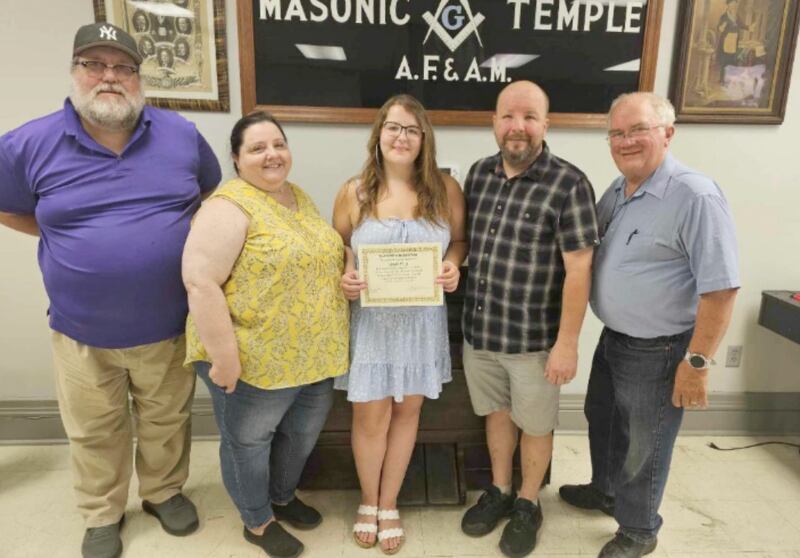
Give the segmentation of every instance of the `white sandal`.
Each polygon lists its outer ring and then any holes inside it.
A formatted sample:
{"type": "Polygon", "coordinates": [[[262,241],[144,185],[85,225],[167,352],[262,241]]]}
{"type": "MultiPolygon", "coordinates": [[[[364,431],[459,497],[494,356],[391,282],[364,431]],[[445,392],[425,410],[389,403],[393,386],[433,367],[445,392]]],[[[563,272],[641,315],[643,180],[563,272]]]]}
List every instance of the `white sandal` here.
{"type": "MultiPolygon", "coordinates": [[[[367,549],[373,547],[378,540],[374,538],[372,542],[366,542],[359,539],[357,534],[364,533],[370,534],[377,533],[377,524],[373,523],[368,523],[356,522],[353,527],[353,538],[359,547],[367,549]]],[[[358,515],[369,516],[378,516],[379,514],[377,506],[359,505],[357,512],[358,515]]]]}
{"type": "MultiPolygon", "coordinates": [[[[382,542],[387,539],[395,538],[399,539],[397,546],[391,549],[384,549],[381,545],[381,550],[384,554],[391,555],[397,553],[402,546],[405,540],[405,535],[403,527],[396,527],[378,531],[377,538],[378,542],[382,542]]],[[[400,520],[399,512],[396,508],[392,510],[378,510],[377,515],[378,521],[387,520],[400,520]]]]}

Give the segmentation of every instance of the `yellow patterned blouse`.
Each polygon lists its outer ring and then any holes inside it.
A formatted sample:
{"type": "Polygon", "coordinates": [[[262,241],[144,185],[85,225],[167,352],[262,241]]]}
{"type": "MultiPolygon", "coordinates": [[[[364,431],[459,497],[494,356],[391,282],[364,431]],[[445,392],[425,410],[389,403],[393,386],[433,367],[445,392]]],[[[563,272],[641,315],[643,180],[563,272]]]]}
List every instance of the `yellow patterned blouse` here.
{"type": "MultiPolygon", "coordinates": [[[[212,196],[228,200],[237,205],[250,219],[246,241],[228,279],[222,286],[231,314],[242,367],[241,381],[263,389],[276,389],[308,384],[345,373],[348,368],[348,305],[339,285],[343,270],[343,242],[337,232],[322,218],[309,196],[294,184],[290,184],[297,200],[298,210],[293,212],[262,191],[241,179],[234,179],[219,188],[212,196]]],[[[187,363],[209,360],[190,314],[187,323],[187,363]]]]}

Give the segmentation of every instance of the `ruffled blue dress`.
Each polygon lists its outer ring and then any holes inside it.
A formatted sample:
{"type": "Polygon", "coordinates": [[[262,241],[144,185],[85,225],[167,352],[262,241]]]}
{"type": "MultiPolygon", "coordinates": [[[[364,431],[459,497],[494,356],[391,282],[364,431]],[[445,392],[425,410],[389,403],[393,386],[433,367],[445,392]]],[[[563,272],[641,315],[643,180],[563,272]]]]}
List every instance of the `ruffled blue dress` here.
{"type": "MultiPolygon", "coordinates": [[[[350,368],[347,374],[335,378],[333,387],[347,391],[347,400],[354,402],[366,402],[391,397],[400,403],[406,395],[422,395],[433,400],[439,397],[443,384],[452,380],[446,306],[392,307],[362,307],[357,299],[351,303],[350,340],[350,368]]],[[[367,218],[351,234],[351,246],[357,258],[358,246],[365,244],[377,244],[439,242],[445,254],[450,241],[450,228],[435,225],[423,219],[411,220],[390,219],[382,220],[367,218]]]]}

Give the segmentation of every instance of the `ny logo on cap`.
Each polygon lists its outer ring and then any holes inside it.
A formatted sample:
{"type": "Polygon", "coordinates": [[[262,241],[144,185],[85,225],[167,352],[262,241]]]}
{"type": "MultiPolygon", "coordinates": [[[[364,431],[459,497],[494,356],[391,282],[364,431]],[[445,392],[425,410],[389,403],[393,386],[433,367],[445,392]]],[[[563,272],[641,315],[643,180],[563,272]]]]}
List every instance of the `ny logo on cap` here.
{"type": "Polygon", "coordinates": [[[100,39],[107,39],[117,41],[117,35],[116,30],[112,27],[108,26],[104,26],[99,29],[100,33],[100,39]]]}

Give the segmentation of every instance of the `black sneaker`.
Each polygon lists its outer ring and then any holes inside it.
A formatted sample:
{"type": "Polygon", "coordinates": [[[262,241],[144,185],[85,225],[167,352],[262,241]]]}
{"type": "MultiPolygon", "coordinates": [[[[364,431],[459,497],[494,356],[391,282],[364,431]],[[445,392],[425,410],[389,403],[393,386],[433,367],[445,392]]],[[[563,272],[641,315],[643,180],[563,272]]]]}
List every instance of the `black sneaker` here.
{"type": "Polygon", "coordinates": [[[612,540],[605,544],[597,558],[640,558],[645,555],[652,553],[655,549],[657,545],[657,539],[653,538],[649,543],[639,543],[619,532],[618,532],[612,540]]]}
{"type": "Polygon", "coordinates": [[[253,533],[246,527],[244,527],[244,538],[249,542],[261,548],[272,558],[295,558],[303,552],[304,546],[301,542],[288,532],[276,521],[272,521],[266,527],[263,534],[259,536],[253,533]]]}
{"type": "Polygon", "coordinates": [[[525,498],[517,498],[514,503],[510,518],[503,531],[499,545],[500,549],[504,555],[513,558],[521,558],[531,553],[535,548],[537,537],[537,533],[542,524],[543,514],[540,506],[525,498]]]}
{"type": "Polygon", "coordinates": [[[466,511],[462,519],[461,526],[463,532],[470,536],[483,536],[493,531],[499,520],[510,515],[516,495],[513,491],[510,495],[503,495],[496,486],[492,485],[482,494],[477,503],[466,511]]]}
{"type": "Polygon", "coordinates": [[[306,530],[312,529],[319,525],[322,521],[322,516],[316,509],[303,503],[299,498],[295,497],[288,504],[282,505],[272,504],[273,513],[276,519],[287,522],[297,529],[306,530]]]}
{"type": "Polygon", "coordinates": [[[614,498],[606,496],[590,484],[584,484],[582,485],[564,485],[560,487],[559,494],[562,499],[569,504],[579,508],[590,510],[598,510],[609,516],[614,516],[614,498]]]}

